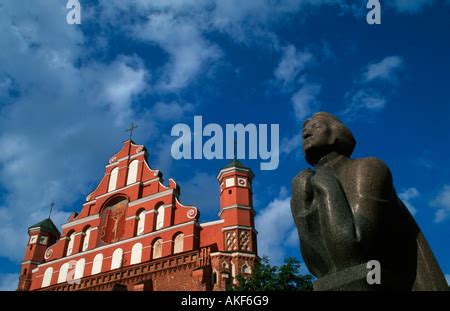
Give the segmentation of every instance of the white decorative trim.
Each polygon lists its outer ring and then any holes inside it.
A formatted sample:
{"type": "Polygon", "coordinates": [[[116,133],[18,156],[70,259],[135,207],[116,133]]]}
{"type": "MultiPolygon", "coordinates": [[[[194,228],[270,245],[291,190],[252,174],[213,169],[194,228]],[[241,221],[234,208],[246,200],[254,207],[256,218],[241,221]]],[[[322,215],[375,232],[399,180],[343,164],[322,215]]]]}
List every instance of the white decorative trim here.
{"type": "Polygon", "coordinates": [[[100,217],[99,214],[95,214],[90,216],[89,216],[64,224],[61,226],[63,230],[64,229],[87,222],[98,219],[100,217]]]}
{"type": "Polygon", "coordinates": [[[53,254],[53,250],[52,248],[48,248],[45,252],[44,254],[44,258],[45,260],[49,260],[53,254]]]}
{"type": "Polygon", "coordinates": [[[160,180],[159,176],[158,178],[154,178],[145,182],[143,182],[143,184],[144,186],[156,181],[159,181],[160,180]]]}
{"type": "Polygon", "coordinates": [[[197,213],[195,209],[191,209],[187,211],[187,214],[186,214],[189,219],[194,219],[196,217],[197,213]]]}
{"type": "Polygon", "coordinates": [[[236,183],[236,181],[233,175],[232,177],[226,178],[225,181],[225,188],[235,187],[236,183]]]}
{"type": "Polygon", "coordinates": [[[137,200],[133,201],[128,204],[129,207],[137,205],[145,202],[150,201],[154,199],[166,196],[170,194],[173,194],[173,189],[170,189],[163,191],[137,200]]]}
{"type": "MultiPolygon", "coordinates": [[[[141,183],[143,184],[141,185],[146,185],[152,182],[158,181],[160,180],[159,176],[158,178],[155,178],[142,183],[142,182],[138,181],[135,183],[141,183]]],[[[98,200],[96,199],[89,201],[84,203],[83,206],[92,204],[96,202],[98,200]]],[[[99,185],[98,185],[97,188],[88,195],[89,199],[90,199],[93,193],[98,190],[99,185]]],[[[128,186],[135,185],[133,184],[129,185],[126,186],[128,186]]],[[[110,192],[108,192],[108,194],[112,193],[112,191],[110,192]]],[[[103,196],[103,195],[99,196],[96,198],[103,196]]],[[[104,176],[109,175],[111,174],[107,174],[104,176]]],[[[101,183],[101,181],[100,180],[99,184],[101,183]]],[[[120,189],[124,189],[125,188],[120,188],[120,189]]],[[[119,189],[115,189],[118,190],[120,190],[119,189]]],[[[103,178],[102,179],[103,181],[103,178]]]]}
{"type": "Polygon", "coordinates": [[[138,184],[140,184],[140,182],[139,181],[134,183],[121,188],[116,189],[112,191],[106,193],[98,196],[95,198],[97,199],[110,195],[115,194],[119,192],[132,187],[138,184]]]}
{"type": "MultiPolygon", "coordinates": [[[[96,203],[97,200],[95,198],[94,200],[88,201],[81,205],[84,205],[82,206],[89,205],[95,203],[96,203]]],[[[88,195],[91,196],[91,195],[92,194],[88,195]]]]}
{"type": "Polygon", "coordinates": [[[254,177],[254,175],[250,169],[246,169],[238,167],[230,167],[223,169],[219,171],[218,176],[217,174],[216,179],[220,181],[223,175],[230,172],[238,171],[247,173],[251,173],[249,174],[250,179],[253,179],[254,177]]]}
{"type": "Polygon", "coordinates": [[[240,205],[236,204],[232,204],[234,205],[227,206],[222,208],[218,214],[219,218],[224,210],[235,209],[233,208],[248,210],[252,211],[253,214],[255,214],[255,212],[252,207],[248,206],[240,205]]]}
{"type": "Polygon", "coordinates": [[[187,222],[169,227],[164,228],[159,230],[144,234],[127,239],[123,240],[110,244],[98,247],[97,248],[74,254],[42,264],[37,268],[42,267],[70,259],[73,259],[77,257],[84,256],[88,254],[106,249],[116,247],[123,244],[142,239],[148,237],[152,236],[156,236],[163,232],[169,231],[173,229],[179,228],[190,225],[194,225],[195,221],[187,222]]]}
{"type": "Polygon", "coordinates": [[[34,261],[30,260],[26,261],[24,261],[20,264],[22,265],[27,264],[35,264],[39,265],[41,262],[34,261]]]}
{"type": "MultiPolygon", "coordinates": [[[[30,233],[30,237],[33,236],[37,236],[42,234],[42,236],[48,236],[51,234],[46,231],[41,231],[42,228],[38,227],[34,227],[36,228],[29,228],[28,231],[29,235],[30,233]]],[[[60,231],[58,230],[57,230],[58,232],[60,231]]]]}
{"type": "Polygon", "coordinates": [[[233,226],[223,227],[222,230],[221,228],[222,232],[226,230],[239,229],[251,230],[255,233],[257,234],[258,233],[253,227],[249,226],[246,226],[237,225],[233,226]]]}
{"type": "Polygon", "coordinates": [[[246,178],[244,177],[237,177],[237,185],[238,187],[242,187],[247,188],[248,182],[246,178]]]}
{"type": "Polygon", "coordinates": [[[229,253],[221,252],[220,251],[218,252],[210,253],[210,256],[221,256],[234,257],[238,256],[251,257],[253,258],[257,256],[254,254],[238,252],[229,253]]]}
{"type": "Polygon", "coordinates": [[[200,224],[200,227],[205,227],[219,224],[224,223],[225,220],[223,219],[219,219],[221,220],[217,220],[203,223],[200,224]]]}
{"type": "Polygon", "coordinates": [[[118,164],[123,161],[130,159],[133,159],[140,156],[141,155],[145,154],[145,150],[131,156],[128,156],[128,155],[117,160],[116,161],[109,164],[104,167],[106,168],[110,168],[108,167],[114,166],[118,164]]]}
{"type": "MultiPolygon", "coordinates": [[[[155,213],[155,209],[150,209],[152,210],[143,210],[142,212],[144,216],[148,214],[155,213]]],[[[139,217],[136,215],[132,216],[130,216],[125,219],[126,220],[138,219],[137,218],[139,217]]],[[[158,208],[163,208],[167,207],[167,205],[162,205],[158,208]]]]}
{"type": "Polygon", "coordinates": [[[188,209],[187,213],[186,211],[186,216],[190,219],[196,219],[194,218],[198,215],[198,211],[197,207],[193,206],[191,206],[185,205],[180,202],[177,197],[175,197],[176,205],[177,203],[180,207],[188,209]]]}

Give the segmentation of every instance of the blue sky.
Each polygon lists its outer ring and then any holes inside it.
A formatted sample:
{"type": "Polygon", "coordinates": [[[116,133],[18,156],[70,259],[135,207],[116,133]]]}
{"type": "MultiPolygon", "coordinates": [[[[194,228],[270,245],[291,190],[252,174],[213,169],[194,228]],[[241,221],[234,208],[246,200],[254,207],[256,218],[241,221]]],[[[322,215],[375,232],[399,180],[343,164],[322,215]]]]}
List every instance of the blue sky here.
{"type": "Polygon", "coordinates": [[[447,238],[450,234],[450,126],[449,63],[450,47],[450,2],[442,0],[402,0],[382,1],[382,24],[369,26],[366,22],[366,1],[322,0],[253,1],[177,0],[172,1],[116,0],[80,1],[82,8],[82,25],[67,25],[65,0],[41,0],[24,4],[11,0],[3,0],[0,6],[0,185],[0,289],[15,289],[26,240],[28,226],[47,217],[50,201],[56,202],[52,218],[59,224],[64,223],[71,211],[79,211],[84,200],[102,176],[109,157],[119,149],[126,136],[124,131],[132,121],[139,125],[133,140],[149,148],[149,165],[162,171],[166,180],[171,177],[181,185],[182,202],[199,206],[202,221],[216,219],[219,206],[216,173],[228,160],[174,160],[170,154],[172,126],[180,122],[192,125],[194,115],[202,115],[204,123],[280,124],[280,165],[275,171],[260,171],[259,160],[242,160],[255,171],[254,196],[260,255],[268,253],[272,262],[278,264],[287,256],[300,257],[296,233],[289,209],[290,181],[298,171],[307,167],[300,150],[299,132],[304,119],[317,111],[325,110],[336,114],[351,128],[357,141],[354,157],[376,156],[385,161],[392,170],[397,191],[408,206],[428,239],[444,272],[450,277],[450,248],[447,238]]]}

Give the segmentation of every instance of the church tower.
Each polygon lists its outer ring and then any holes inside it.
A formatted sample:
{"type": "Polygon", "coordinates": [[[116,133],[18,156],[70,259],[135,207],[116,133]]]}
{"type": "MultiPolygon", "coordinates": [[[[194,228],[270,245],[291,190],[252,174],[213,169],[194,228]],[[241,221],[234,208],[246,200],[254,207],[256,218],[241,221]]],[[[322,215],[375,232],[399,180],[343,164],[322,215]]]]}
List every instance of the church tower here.
{"type": "Polygon", "coordinates": [[[48,257],[46,250],[49,246],[55,243],[60,237],[60,233],[50,218],[44,220],[29,227],[28,232],[29,238],[25,253],[24,259],[21,264],[21,271],[18,288],[19,291],[26,291],[30,289],[32,273],[32,270],[45,261],[46,257],[48,257]]]}
{"type": "Polygon", "coordinates": [[[249,259],[248,255],[252,255],[254,259],[257,254],[257,234],[254,223],[254,213],[252,198],[252,182],[254,175],[252,171],[237,160],[233,160],[226,166],[220,170],[217,177],[220,187],[220,209],[219,216],[223,221],[222,231],[224,242],[224,251],[230,253],[232,258],[231,263],[231,273],[232,279],[239,274],[250,274],[255,260],[249,259]]]}

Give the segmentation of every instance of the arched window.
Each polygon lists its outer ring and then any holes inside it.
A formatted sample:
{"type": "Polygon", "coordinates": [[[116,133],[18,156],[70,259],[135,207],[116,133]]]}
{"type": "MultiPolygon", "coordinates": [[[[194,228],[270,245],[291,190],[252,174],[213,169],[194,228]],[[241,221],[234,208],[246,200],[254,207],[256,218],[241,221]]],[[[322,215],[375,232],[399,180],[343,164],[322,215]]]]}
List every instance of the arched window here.
{"type": "Polygon", "coordinates": [[[128,171],[127,184],[128,185],[129,185],[136,182],[137,178],[138,168],[138,160],[134,160],[130,163],[128,171]]]}
{"type": "Polygon", "coordinates": [[[241,268],[241,272],[244,274],[250,274],[251,272],[251,268],[248,264],[247,261],[241,268]]]}
{"type": "Polygon", "coordinates": [[[123,251],[121,248],[117,248],[114,252],[112,258],[111,266],[111,270],[119,268],[122,266],[122,261],[123,251]]]}
{"type": "Polygon", "coordinates": [[[69,235],[69,239],[67,249],[66,256],[68,256],[72,254],[73,252],[74,243],[75,237],[75,232],[74,232],[69,235]]]}
{"type": "Polygon", "coordinates": [[[84,274],[85,264],[85,258],[78,260],[75,266],[75,270],[74,277],[75,280],[80,279],[82,278],[84,274]]]}
{"type": "Polygon", "coordinates": [[[135,243],[132,248],[130,264],[137,264],[141,262],[142,257],[142,253],[143,245],[140,243],[135,243]]]}
{"type": "Polygon", "coordinates": [[[212,276],[212,284],[217,284],[217,272],[214,270],[213,269],[212,276]]]}
{"type": "Polygon", "coordinates": [[[176,254],[182,252],[183,252],[184,242],[184,234],[180,233],[175,236],[173,244],[173,253],[176,254]]]}
{"type": "Polygon", "coordinates": [[[82,251],[84,251],[88,250],[89,246],[90,236],[91,229],[89,226],[84,232],[84,236],[82,246],[82,251]]]}
{"type": "Polygon", "coordinates": [[[158,206],[155,211],[156,215],[156,223],[155,230],[159,230],[159,229],[163,228],[164,224],[164,212],[165,208],[162,206],[158,206]]]}
{"type": "Polygon", "coordinates": [[[101,272],[102,268],[103,259],[103,255],[100,253],[94,257],[94,258],[93,262],[91,275],[97,274],[101,272]]]}
{"type": "Polygon", "coordinates": [[[162,255],[162,239],[157,239],[153,244],[153,254],[152,258],[155,259],[160,258],[162,255]]]}
{"type": "Polygon", "coordinates": [[[67,277],[69,269],[69,264],[70,263],[66,262],[60,268],[57,282],[60,283],[66,282],[67,281],[67,277]]]}
{"type": "Polygon", "coordinates": [[[42,287],[46,287],[50,285],[51,283],[53,273],[53,269],[54,268],[50,267],[45,270],[42,282],[42,287]]]}
{"type": "Polygon", "coordinates": [[[108,188],[108,192],[110,192],[116,189],[117,188],[117,184],[118,174],[119,169],[120,168],[116,167],[111,171],[110,176],[108,188]]]}
{"type": "Polygon", "coordinates": [[[145,216],[146,216],[144,212],[146,211],[142,210],[137,215],[137,220],[136,235],[141,235],[144,233],[145,225],[145,216]]]}

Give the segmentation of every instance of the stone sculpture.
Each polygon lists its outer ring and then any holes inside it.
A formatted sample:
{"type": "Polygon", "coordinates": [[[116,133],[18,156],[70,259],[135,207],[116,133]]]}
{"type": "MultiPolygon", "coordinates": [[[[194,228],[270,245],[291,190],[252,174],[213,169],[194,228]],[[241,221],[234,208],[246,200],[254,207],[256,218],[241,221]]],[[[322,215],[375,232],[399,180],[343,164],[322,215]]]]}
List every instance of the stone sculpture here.
{"type": "Polygon", "coordinates": [[[325,112],[318,112],[304,123],[302,133],[302,146],[306,161],[315,168],[301,171],[292,181],[292,191],[291,208],[294,220],[298,230],[302,255],[310,272],[318,278],[314,285],[314,290],[448,290],[445,278],[427,242],[416,222],[396,193],[390,169],[381,160],[374,158],[350,159],[356,143],[351,131],[334,116],[325,112]],[[368,269],[367,263],[373,260],[379,261],[381,269],[381,284],[370,284],[367,280],[368,269]]]}

